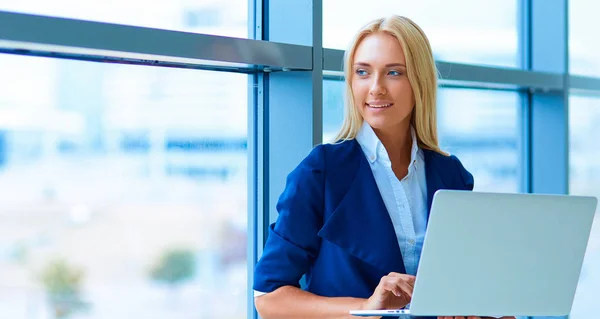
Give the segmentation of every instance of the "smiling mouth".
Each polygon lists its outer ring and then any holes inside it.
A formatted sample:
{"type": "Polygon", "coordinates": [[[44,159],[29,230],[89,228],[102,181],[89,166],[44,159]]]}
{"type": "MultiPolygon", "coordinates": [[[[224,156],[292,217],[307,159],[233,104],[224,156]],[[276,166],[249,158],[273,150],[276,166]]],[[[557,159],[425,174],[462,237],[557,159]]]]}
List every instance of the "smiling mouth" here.
{"type": "Polygon", "coordinates": [[[371,108],[377,108],[379,109],[388,108],[394,105],[393,104],[393,103],[377,105],[372,105],[368,103],[366,103],[367,106],[371,108]]]}

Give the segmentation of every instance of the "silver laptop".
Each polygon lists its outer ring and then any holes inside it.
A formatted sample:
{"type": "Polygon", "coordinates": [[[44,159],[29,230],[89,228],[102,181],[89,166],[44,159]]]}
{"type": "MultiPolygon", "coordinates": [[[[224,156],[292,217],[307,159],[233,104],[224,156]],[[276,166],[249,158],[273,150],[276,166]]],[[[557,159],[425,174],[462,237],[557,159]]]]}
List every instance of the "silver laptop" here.
{"type": "Polygon", "coordinates": [[[412,298],[409,309],[369,310],[351,310],[351,314],[358,316],[395,316],[406,314],[417,316],[445,316],[468,315],[497,317],[506,316],[564,316],[570,313],[589,237],[597,203],[597,198],[559,195],[506,194],[440,190],[434,196],[429,222],[412,298]]]}

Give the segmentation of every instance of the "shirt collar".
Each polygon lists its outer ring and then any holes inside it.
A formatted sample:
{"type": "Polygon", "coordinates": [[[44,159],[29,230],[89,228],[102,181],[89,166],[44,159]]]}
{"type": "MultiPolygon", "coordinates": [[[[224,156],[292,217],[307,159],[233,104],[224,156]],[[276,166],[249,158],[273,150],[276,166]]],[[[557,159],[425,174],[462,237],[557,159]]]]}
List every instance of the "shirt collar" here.
{"type": "MultiPolygon", "coordinates": [[[[360,144],[370,163],[374,163],[380,157],[385,162],[389,162],[389,156],[383,145],[370,125],[365,121],[364,120],[355,140],[360,144]]],[[[411,151],[411,161],[409,165],[409,171],[416,162],[419,149],[415,131],[411,124],[410,129],[412,142],[411,151]]]]}

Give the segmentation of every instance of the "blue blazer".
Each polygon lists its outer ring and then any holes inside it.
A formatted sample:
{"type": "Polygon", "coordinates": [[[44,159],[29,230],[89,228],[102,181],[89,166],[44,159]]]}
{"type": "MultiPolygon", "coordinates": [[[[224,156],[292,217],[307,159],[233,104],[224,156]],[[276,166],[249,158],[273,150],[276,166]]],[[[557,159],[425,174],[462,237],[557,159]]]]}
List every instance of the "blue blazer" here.
{"type": "MultiPolygon", "coordinates": [[[[377,186],[370,167],[358,142],[351,140],[336,144],[318,145],[288,176],[286,186],[277,204],[278,220],[270,226],[267,240],[262,256],[255,267],[254,278],[254,291],[271,292],[282,286],[288,285],[300,287],[300,278],[306,274],[306,284],[303,289],[321,296],[369,298],[373,293],[381,278],[391,272],[405,273],[403,261],[392,223],[377,186]]],[[[428,212],[430,211],[434,193],[440,189],[472,190],[474,182],[472,176],[455,156],[445,156],[429,150],[423,150],[425,162],[428,212]]]]}

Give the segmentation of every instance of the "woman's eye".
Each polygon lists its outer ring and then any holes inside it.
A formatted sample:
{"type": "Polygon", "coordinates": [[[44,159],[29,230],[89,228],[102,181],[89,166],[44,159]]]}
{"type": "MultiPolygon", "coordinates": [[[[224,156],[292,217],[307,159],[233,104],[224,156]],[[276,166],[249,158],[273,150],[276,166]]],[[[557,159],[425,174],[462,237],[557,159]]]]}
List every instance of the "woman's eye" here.
{"type": "Polygon", "coordinates": [[[359,70],[356,70],[356,74],[360,76],[364,76],[368,74],[366,70],[361,69],[357,69],[359,70]]]}
{"type": "Polygon", "coordinates": [[[398,76],[402,75],[402,73],[398,71],[392,70],[393,71],[389,71],[389,74],[393,76],[398,76]]]}

